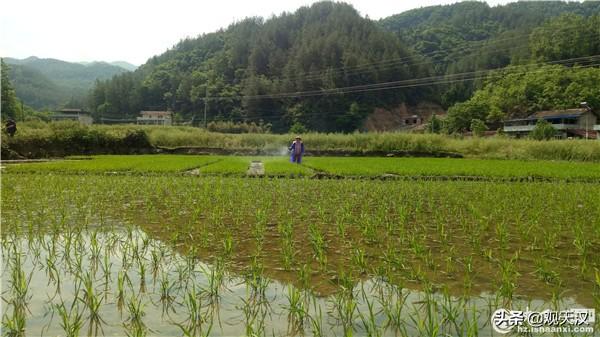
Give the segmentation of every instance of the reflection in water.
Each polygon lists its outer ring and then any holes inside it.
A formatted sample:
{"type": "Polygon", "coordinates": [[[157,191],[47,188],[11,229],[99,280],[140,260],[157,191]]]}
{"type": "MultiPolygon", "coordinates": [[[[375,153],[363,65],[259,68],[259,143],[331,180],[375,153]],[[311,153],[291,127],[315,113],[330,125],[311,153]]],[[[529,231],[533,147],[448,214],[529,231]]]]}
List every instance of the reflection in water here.
{"type": "Polygon", "coordinates": [[[501,307],[540,309],[573,307],[578,305],[568,298],[552,304],[537,300],[504,302],[498,296],[486,294],[468,298],[450,296],[444,291],[438,293],[413,291],[389,284],[382,277],[362,280],[358,284],[340,277],[339,291],[329,297],[319,296],[307,289],[301,289],[265,278],[260,261],[252,259],[245,273],[236,275],[228,271],[228,260],[220,256],[210,265],[200,261],[193,255],[183,256],[161,241],[152,239],[139,229],[121,229],[108,231],[67,229],[63,232],[48,233],[6,234],[2,239],[3,265],[2,277],[4,306],[3,323],[4,334],[25,329],[26,335],[211,335],[220,336],[243,335],[384,335],[388,336],[439,335],[494,335],[489,323],[490,313],[501,307]]]}

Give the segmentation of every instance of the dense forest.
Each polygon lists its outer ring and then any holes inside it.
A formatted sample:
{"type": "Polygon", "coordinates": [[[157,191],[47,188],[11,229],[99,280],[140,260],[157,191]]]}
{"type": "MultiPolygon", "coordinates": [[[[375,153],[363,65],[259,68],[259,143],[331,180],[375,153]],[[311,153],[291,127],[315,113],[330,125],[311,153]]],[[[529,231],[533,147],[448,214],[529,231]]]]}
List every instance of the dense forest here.
{"type": "MultiPolygon", "coordinates": [[[[549,1],[514,2],[503,6],[489,7],[486,3],[472,2],[464,2],[446,6],[435,6],[412,10],[380,20],[379,24],[388,31],[395,32],[404,43],[413,47],[421,55],[433,63],[436,74],[451,74],[501,68],[511,65],[518,65],[562,60],[566,59],[600,54],[600,2],[587,1],[582,3],[549,1]]],[[[474,90],[483,86],[483,81],[466,81],[451,84],[440,91],[439,102],[446,107],[470,98],[474,90]]]]}
{"type": "Polygon", "coordinates": [[[290,127],[320,131],[352,131],[358,129],[375,107],[392,109],[402,103],[413,105],[422,102],[434,102],[449,110],[447,131],[469,130],[471,119],[478,119],[490,125],[513,115],[521,116],[539,108],[569,107],[584,99],[597,105],[599,68],[600,56],[600,2],[520,2],[492,8],[485,3],[469,2],[416,9],[376,21],[361,17],[353,7],[343,3],[321,2],[267,19],[247,18],[216,32],[182,40],[164,53],[153,57],[133,72],[118,74],[108,80],[97,80],[88,98],[88,105],[97,120],[130,121],[142,110],[167,109],[176,112],[176,121],[202,125],[205,111],[208,122],[222,120],[270,123],[275,132],[289,131],[290,127]]]}
{"type": "Polygon", "coordinates": [[[249,18],[220,31],[192,39],[183,40],[166,53],[151,59],[134,73],[117,76],[110,81],[98,82],[90,102],[98,117],[118,117],[125,113],[129,119],[143,109],[170,109],[178,113],[182,119],[199,124],[205,107],[210,120],[221,119],[270,122],[276,131],[286,130],[295,123],[300,123],[309,128],[326,131],[353,131],[373,106],[392,106],[404,101],[417,101],[427,97],[428,91],[412,89],[390,93],[377,91],[351,94],[311,95],[307,91],[331,89],[426,76],[430,74],[428,64],[414,65],[421,61],[418,55],[391,33],[383,30],[376,23],[361,17],[351,5],[322,2],[299,10],[292,14],[284,14],[266,21],[260,18],[249,18]],[[402,59],[407,62],[390,66],[382,63],[402,59]],[[283,93],[303,93],[280,96],[283,93]]]}

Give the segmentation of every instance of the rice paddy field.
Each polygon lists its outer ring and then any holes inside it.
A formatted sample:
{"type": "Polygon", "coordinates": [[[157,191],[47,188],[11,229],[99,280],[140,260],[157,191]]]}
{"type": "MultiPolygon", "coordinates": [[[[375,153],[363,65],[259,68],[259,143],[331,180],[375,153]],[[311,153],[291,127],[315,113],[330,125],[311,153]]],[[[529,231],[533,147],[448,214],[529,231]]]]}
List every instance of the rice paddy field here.
{"type": "MultiPolygon", "coordinates": [[[[582,162],[407,158],[343,158],[307,157],[302,165],[291,164],[283,157],[248,157],[151,155],[77,157],[59,161],[5,165],[2,169],[2,335],[237,336],[502,336],[491,327],[490,317],[497,308],[540,311],[573,308],[600,308],[600,164],[582,162]],[[253,160],[264,164],[263,178],[249,178],[246,171],[253,160]]],[[[553,333],[545,335],[594,336],[593,332],[553,333]]]]}

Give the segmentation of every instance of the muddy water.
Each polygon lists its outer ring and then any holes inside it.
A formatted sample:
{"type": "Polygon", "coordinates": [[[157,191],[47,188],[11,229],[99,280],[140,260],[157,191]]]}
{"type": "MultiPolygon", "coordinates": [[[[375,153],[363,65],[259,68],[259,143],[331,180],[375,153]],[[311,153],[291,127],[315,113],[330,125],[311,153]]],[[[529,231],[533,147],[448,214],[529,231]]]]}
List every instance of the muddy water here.
{"type": "MultiPolygon", "coordinates": [[[[20,297],[27,308],[16,312],[25,312],[26,335],[65,335],[64,323],[58,308],[61,304],[71,313],[70,320],[79,314],[81,327],[78,335],[108,335],[119,336],[138,333],[149,335],[180,336],[186,331],[191,334],[208,334],[218,336],[259,335],[277,336],[310,335],[383,335],[387,336],[410,335],[466,335],[474,328],[481,336],[494,335],[489,323],[490,312],[507,304],[490,294],[462,298],[399,288],[379,278],[366,278],[353,285],[353,289],[324,296],[264,277],[258,265],[244,275],[231,272],[227,260],[211,266],[192,256],[184,256],[162,241],[154,239],[138,228],[121,228],[110,231],[91,230],[54,233],[7,234],[2,241],[3,334],[7,333],[7,322],[14,318],[20,297]],[[28,283],[27,292],[22,297],[17,296],[15,276],[21,274],[28,283]],[[94,302],[99,304],[96,311],[90,308],[94,302]],[[141,315],[135,316],[136,309],[141,309],[141,315]]],[[[563,298],[560,302],[550,303],[535,299],[512,301],[510,307],[538,309],[582,307],[571,298],[563,298]]]]}

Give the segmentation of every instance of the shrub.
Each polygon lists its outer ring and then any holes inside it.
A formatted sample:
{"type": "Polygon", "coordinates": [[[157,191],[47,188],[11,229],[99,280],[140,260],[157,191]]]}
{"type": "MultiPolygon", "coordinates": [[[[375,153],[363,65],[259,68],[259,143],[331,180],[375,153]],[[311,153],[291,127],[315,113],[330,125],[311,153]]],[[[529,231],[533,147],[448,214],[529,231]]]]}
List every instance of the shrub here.
{"type": "Polygon", "coordinates": [[[471,122],[470,128],[474,136],[479,136],[477,137],[483,136],[486,130],[488,129],[486,125],[482,120],[478,119],[473,119],[471,122]]]}
{"type": "Polygon", "coordinates": [[[541,119],[537,121],[537,122],[535,127],[530,134],[530,138],[537,140],[549,140],[554,137],[556,133],[556,129],[547,121],[541,119]]]}
{"type": "Polygon", "coordinates": [[[153,148],[146,133],[144,130],[133,130],[129,131],[121,141],[123,145],[127,148],[134,149],[138,149],[153,148]]]}
{"type": "Polygon", "coordinates": [[[289,133],[294,134],[300,134],[307,133],[307,131],[308,131],[304,125],[298,122],[296,122],[290,127],[289,132],[289,133]]]}

